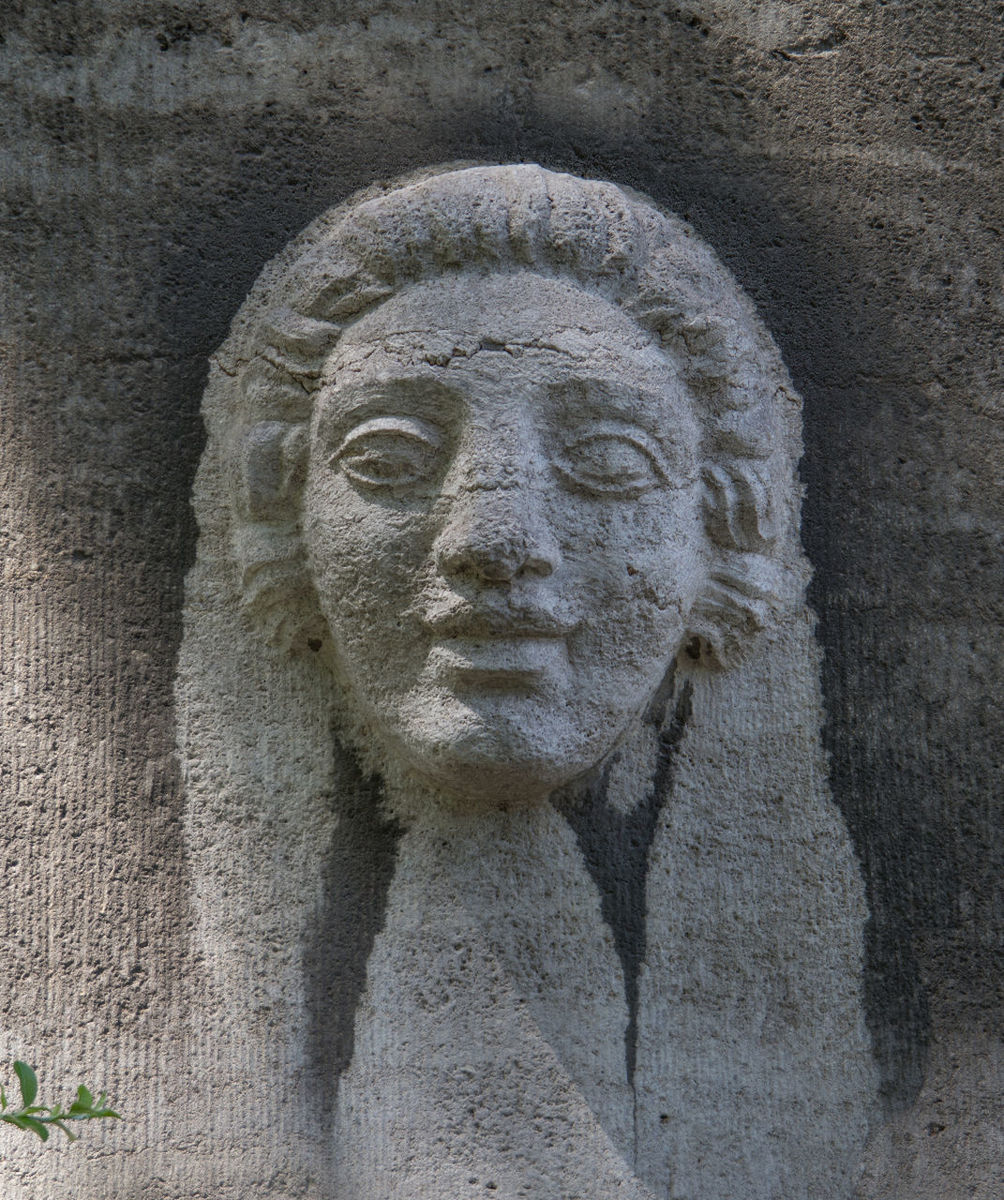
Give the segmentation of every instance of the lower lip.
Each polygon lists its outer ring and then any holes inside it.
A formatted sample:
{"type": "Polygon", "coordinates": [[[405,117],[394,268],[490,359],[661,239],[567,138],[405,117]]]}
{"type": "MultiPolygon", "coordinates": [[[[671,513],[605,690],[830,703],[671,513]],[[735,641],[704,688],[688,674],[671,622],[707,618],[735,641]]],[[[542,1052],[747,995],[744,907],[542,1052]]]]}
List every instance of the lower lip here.
{"type": "Polygon", "coordinates": [[[553,669],[565,657],[565,643],[562,637],[547,637],[510,635],[490,638],[453,637],[434,641],[428,661],[437,675],[446,675],[460,681],[471,683],[483,682],[499,686],[508,683],[529,683],[553,669]]]}

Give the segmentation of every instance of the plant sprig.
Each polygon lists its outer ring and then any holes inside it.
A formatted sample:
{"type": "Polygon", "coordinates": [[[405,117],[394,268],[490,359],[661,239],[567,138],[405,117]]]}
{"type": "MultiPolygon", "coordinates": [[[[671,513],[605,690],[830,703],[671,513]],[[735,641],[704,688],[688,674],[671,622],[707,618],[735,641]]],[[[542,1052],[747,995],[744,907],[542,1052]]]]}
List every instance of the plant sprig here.
{"type": "Polygon", "coordinates": [[[50,1124],[59,1129],[73,1142],[76,1138],[65,1122],[107,1118],[121,1119],[120,1115],[107,1106],[107,1096],[104,1091],[95,1099],[90,1091],[82,1085],[77,1089],[77,1096],[68,1109],[64,1109],[59,1105],[52,1107],[36,1104],[38,1082],[34,1070],[25,1062],[18,1060],[13,1064],[19,1083],[22,1104],[20,1108],[9,1107],[5,1091],[0,1084],[0,1121],[34,1133],[43,1141],[48,1140],[50,1124]]]}

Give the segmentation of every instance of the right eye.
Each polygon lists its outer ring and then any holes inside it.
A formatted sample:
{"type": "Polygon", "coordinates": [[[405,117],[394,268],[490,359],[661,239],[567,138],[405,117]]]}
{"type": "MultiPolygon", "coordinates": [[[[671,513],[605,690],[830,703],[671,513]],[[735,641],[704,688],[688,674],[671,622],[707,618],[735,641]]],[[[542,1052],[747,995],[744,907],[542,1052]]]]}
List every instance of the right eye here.
{"type": "Polygon", "coordinates": [[[423,422],[410,418],[386,417],[366,421],[349,432],[331,459],[331,466],[342,470],[352,482],[363,487],[392,489],[411,485],[430,478],[436,473],[439,463],[441,438],[437,431],[423,422]]]}

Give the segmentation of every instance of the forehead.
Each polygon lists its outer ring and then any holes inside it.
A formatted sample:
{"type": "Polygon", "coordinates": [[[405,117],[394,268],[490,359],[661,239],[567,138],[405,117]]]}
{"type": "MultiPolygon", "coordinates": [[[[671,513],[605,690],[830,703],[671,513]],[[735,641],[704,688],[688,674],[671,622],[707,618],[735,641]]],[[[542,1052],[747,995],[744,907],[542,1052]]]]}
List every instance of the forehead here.
{"type": "Polygon", "coordinates": [[[525,370],[529,365],[563,374],[579,368],[620,379],[636,376],[639,383],[679,378],[674,364],[658,345],[657,339],[612,302],[569,281],[525,271],[484,276],[461,274],[410,286],[359,319],[342,335],[324,374],[340,382],[401,372],[402,367],[420,375],[437,368],[475,366],[494,374],[525,370]],[[508,350],[510,354],[482,352],[508,350]]]}

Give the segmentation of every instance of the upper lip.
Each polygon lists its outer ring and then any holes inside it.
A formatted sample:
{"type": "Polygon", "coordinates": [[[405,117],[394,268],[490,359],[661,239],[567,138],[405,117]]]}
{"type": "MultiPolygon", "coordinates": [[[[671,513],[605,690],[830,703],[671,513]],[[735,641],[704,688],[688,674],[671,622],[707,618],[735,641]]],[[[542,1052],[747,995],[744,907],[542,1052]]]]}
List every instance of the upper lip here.
{"type": "Polygon", "coordinates": [[[563,620],[543,606],[531,604],[519,605],[510,603],[503,606],[475,606],[463,602],[430,606],[421,618],[423,626],[439,637],[499,638],[518,637],[558,638],[567,635],[574,627],[574,623],[563,620]]]}

